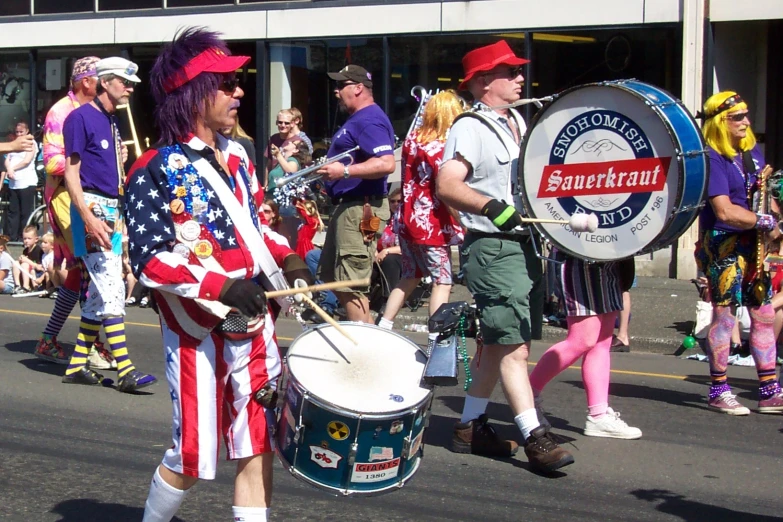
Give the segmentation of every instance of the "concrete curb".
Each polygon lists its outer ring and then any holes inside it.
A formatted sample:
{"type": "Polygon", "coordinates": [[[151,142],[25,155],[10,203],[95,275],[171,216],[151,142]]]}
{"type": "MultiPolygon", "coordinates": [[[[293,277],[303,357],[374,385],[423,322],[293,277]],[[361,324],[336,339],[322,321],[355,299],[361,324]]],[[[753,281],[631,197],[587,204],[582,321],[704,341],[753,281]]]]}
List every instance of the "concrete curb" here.
{"type": "MultiPolygon", "coordinates": [[[[670,338],[661,338],[637,336],[631,336],[631,342],[630,344],[632,352],[648,353],[667,355],[674,355],[678,350],[682,348],[682,339],[670,338]]],[[[395,319],[394,330],[403,331],[405,326],[414,325],[421,325],[427,323],[427,317],[420,315],[399,313],[395,319]]],[[[548,341],[559,341],[566,338],[567,332],[566,328],[544,325],[542,331],[542,339],[548,341]]]]}

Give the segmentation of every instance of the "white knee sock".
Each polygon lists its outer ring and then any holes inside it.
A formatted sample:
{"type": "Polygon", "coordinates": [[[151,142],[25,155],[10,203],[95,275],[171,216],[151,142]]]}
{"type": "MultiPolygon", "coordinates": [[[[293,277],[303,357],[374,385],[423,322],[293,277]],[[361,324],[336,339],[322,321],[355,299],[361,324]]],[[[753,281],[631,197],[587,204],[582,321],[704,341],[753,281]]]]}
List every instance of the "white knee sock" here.
{"type": "Polygon", "coordinates": [[[258,507],[244,507],[232,506],[233,516],[233,522],[267,522],[267,518],[269,513],[270,508],[258,507]]]}
{"type": "Polygon", "coordinates": [[[466,397],[460,422],[465,423],[478,418],[481,414],[485,413],[490,398],[477,398],[467,394],[466,397]]]}
{"type": "Polygon", "coordinates": [[[378,326],[383,329],[392,330],[394,325],[394,321],[393,320],[389,320],[383,317],[381,317],[379,321],[378,326]]]}
{"type": "Polygon", "coordinates": [[[169,522],[174,516],[178,510],[188,490],[180,490],[166,483],[161,476],[158,467],[152,479],[149,494],[145,506],[145,510],[142,522],[169,522]]]}
{"type": "Polygon", "coordinates": [[[535,408],[531,408],[522,412],[513,419],[522,433],[524,441],[528,438],[533,430],[540,426],[540,425],[535,408]]]}

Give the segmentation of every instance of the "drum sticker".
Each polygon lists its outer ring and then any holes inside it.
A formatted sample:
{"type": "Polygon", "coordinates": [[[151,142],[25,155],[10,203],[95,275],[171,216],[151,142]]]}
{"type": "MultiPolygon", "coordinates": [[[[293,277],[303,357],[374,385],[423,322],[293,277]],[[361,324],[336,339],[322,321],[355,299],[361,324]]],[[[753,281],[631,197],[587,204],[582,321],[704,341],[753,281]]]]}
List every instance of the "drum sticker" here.
{"type": "Polygon", "coordinates": [[[334,451],[317,446],[312,445],[310,447],[311,454],[310,460],[314,462],[322,468],[326,468],[337,469],[339,464],[343,457],[334,451]]]}
{"type": "Polygon", "coordinates": [[[414,423],[416,427],[420,426],[423,420],[425,413],[425,411],[421,411],[416,417],[414,423]]]}
{"type": "Polygon", "coordinates": [[[350,430],[347,425],[339,421],[331,421],[327,426],[327,431],[330,437],[338,441],[342,441],[348,438],[350,434],[350,430]]]}
{"type": "Polygon", "coordinates": [[[385,481],[397,477],[399,472],[400,458],[387,461],[374,463],[355,463],[352,470],[351,482],[360,483],[368,483],[385,481]]]}
{"type": "Polygon", "coordinates": [[[388,399],[398,403],[404,402],[404,398],[400,395],[394,394],[390,394],[388,399]]]}
{"type": "Polygon", "coordinates": [[[414,439],[411,446],[407,459],[409,460],[416,456],[421,446],[424,431],[421,431],[414,439]]]}
{"type": "Polygon", "coordinates": [[[390,435],[393,435],[401,433],[403,429],[403,421],[399,420],[397,420],[392,422],[391,426],[389,431],[390,435]]]}
{"type": "MultiPolygon", "coordinates": [[[[633,107],[622,107],[622,100],[617,100],[617,110],[601,109],[586,111],[584,106],[568,106],[560,110],[554,103],[550,121],[544,121],[542,127],[550,126],[536,135],[535,128],[527,145],[524,166],[525,192],[534,217],[564,220],[577,213],[594,213],[598,218],[598,230],[594,232],[575,232],[567,225],[547,225],[545,229],[562,249],[591,258],[611,260],[633,255],[652,242],[663,229],[669,216],[670,193],[678,182],[673,180],[667,188],[674,151],[670,139],[662,139],[665,129],[661,121],[633,107]]],[[[672,170],[677,171],[676,160],[672,170]]]]}
{"type": "Polygon", "coordinates": [[[387,447],[371,447],[369,453],[369,462],[379,461],[383,461],[390,460],[394,458],[393,452],[393,448],[387,447]]]}

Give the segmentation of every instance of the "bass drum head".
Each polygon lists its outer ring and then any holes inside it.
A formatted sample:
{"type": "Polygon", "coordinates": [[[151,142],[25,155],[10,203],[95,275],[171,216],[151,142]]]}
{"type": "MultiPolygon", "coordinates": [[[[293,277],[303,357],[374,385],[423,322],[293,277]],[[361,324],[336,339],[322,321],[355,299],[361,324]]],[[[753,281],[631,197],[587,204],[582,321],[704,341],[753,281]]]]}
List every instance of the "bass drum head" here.
{"type": "Polygon", "coordinates": [[[323,325],[307,331],[295,339],[287,354],[288,370],[309,393],[322,401],[348,411],[367,414],[386,414],[412,409],[427,397],[431,391],[419,385],[427,358],[417,345],[399,335],[372,325],[356,323],[339,323],[359,344],[355,345],[330,325],[323,325]]]}
{"type": "Polygon", "coordinates": [[[529,216],[534,218],[566,220],[575,213],[595,213],[599,219],[596,232],[575,232],[566,225],[552,224],[536,224],[536,228],[562,251],[585,260],[608,261],[631,257],[653,246],[664,231],[674,209],[678,207],[682,185],[674,133],[648,101],[621,83],[602,83],[575,87],[559,95],[536,115],[526,135],[520,157],[520,180],[523,204],[529,216]]]}

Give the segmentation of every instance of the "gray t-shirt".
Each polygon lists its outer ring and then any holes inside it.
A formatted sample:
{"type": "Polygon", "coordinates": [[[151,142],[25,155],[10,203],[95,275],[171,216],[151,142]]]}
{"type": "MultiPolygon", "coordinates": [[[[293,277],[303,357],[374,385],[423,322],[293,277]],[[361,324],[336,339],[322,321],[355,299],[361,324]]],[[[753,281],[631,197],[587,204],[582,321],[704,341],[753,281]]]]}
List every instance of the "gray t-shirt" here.
{"type": "MultiPolygon", "coordinates": [[[[517,186],[517,170],[520,148],[515,141],[506,119],[496,112],[489,110],[480,110],[484,120],[474,117],[461,117],[451,128],[445,147],[443,161],[454,159],[458,155],[472,166],[465,180],[466,184],[475,191],[490,198],[501,200],[513,205],[521,211],[522,207],[517,186]]],[[[460,212],[460,219],[468,230],[487,233],[498,233],[499,231],[489,219],[479,215],[460,212]]],[[[511,109],[519,130],[520,137],[524,135],[526,127],[520,115],[511,109]]],[[[517,228],[515,232],[523,233],[522,228],[517,228]]]]}
{"type": "Polygon", "coordinates": [[[7,273],[3,281],[6,287],[14,288],[14,281],[12,269],[13,263],[13,258],[7,251],[3,251],[0,255],[0,271],[7,270],[7,273]]]}

